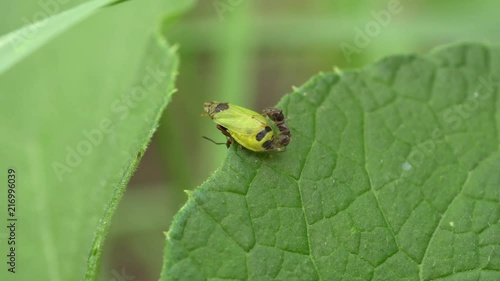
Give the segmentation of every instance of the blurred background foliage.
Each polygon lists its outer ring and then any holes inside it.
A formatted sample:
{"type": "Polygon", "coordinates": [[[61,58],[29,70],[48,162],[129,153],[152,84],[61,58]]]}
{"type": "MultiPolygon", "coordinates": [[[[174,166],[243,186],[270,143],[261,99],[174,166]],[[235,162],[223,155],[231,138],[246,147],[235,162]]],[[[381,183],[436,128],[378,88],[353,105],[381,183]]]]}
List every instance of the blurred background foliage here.
{"type": "Polygon", "coordinates": [[[347,59],[341,47],[342,43],[355,45],[356,28],[363,30],[371,22],[376,21],[374,14],[388,9],[389,0],[364,1],[342,0],[284,1],[210,0],[197,2],[194,7],[168,30],[166,35],[170,42],[178,44],[181,61],[180,74],[176,83],[178,91],[165,112],[161,125],[129,186],[115,217],[112,233],[107,248],[109,266],[119,269],[123,267],[138,280],[157,280],[160,270],[164,239],[162,232],[167,230],[174,214],[188,198],[183,191],[196,188],[221,164],[226,154],[224,146],[216,146],[200,137],[207,136],[221,142],[223,137],[208,118],[200,118],[203,102],[211,100],[228,101],[257,110],[276,104],[283,95],[292,92],[292,86],[301,84],[317,73],[331,71],[336,67],[343,69],[358,68],[392,54],[424,53],[438,45],[463,41],[476,41],[494,44],[499,42],[499,18],[500,2],[494,0],[472,1],[455,0],[399,1],[401,12],[392,15],[386,26],[368,40],[368,44],[347,59]]]}

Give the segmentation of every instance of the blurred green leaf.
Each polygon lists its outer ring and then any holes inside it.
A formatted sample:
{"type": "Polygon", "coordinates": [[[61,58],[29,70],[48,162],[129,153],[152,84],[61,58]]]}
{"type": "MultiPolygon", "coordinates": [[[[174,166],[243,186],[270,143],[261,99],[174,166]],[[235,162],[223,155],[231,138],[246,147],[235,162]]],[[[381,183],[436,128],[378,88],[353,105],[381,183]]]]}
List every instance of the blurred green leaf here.
{"type": "Polygon", "coordinates": [[[265,154],[254,153],[233,145],[223,166],[203,185],[189,194],[189,200],[177,215],[168,234],[161,280],[433,280],[500,280],[500,187],[500,155],[499,148],[500,116],[498,90],[500,79],[500,49],[471,44],[444,48],[424,57],[416,56],[391,57],[363,70],[318,75],[281,101],[278,106],[285,110],[293,137],[292,142],[285,153],[265,154]]]}
{"type": "MultiPolygon", "coordinates": [[[[16,243],[16,274],[8,272],[5,258],[0,280],[46,280],[55,281],[78,280],[96,280],[104,241],[116,206],[153,133],[156,129],[160,115],[169,101],[174,89],[173,81],[177,71],[178,62],[175,49],[168,45],[158,33],[160,21],[166,11],[177,12],[177,5],[161,0],[133,1],[106,9],[49,42],[30,56],[0,76],[0,127],[4,133],[0,139],[0,169],[6,182],[7,168],[14,168],[17,174],[16,205],[17,230],[16,243]]],[[[0,251],[5,257],[10,247],[5,240],[10,234],[4,226],[0,232],[0,251]]],[[[1,218],[5,223],[7,216],[7,200],[0,200],[1,218]]]]}
{"type": "MultiPolygon", "coordinates": [[[[24,58],[45,44],[59,34],[65,31],[77,23],[87,18],[100,8],[109,5],[114,5],[128,0],[92,0],[74,8],[43,19],[4,35],[0,37],[0,74],[7,70],[24,58]]],[[[45,12],[39,11],[43,14],[45,12]]]]}

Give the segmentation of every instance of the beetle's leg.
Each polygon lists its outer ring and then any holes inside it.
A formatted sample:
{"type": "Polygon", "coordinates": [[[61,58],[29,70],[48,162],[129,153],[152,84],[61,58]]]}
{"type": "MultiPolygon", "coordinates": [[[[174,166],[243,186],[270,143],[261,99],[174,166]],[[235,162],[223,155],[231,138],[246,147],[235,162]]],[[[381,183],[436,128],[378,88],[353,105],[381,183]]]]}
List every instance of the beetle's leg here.
{"type": "Polygon", "coordinates": [[[231,137],[228,137],[226,144],[226,147],[229,148],[234,141],[235,140],[231,137]]]}
{"type": "Polygon", "coordinates": [[[228,129],[218,124],[217,127],[217,129],[221,131],[225,136],[231,138],[231,136],[229,132],[226,130],[228,129]]]}
{"type": "Polygon", "coordinates": [[[234,141],[233,137],[231,135],[227,130],[228,129],[218,124],[217,127],[227,138],[226,147],[229,148],[234,141]]]}

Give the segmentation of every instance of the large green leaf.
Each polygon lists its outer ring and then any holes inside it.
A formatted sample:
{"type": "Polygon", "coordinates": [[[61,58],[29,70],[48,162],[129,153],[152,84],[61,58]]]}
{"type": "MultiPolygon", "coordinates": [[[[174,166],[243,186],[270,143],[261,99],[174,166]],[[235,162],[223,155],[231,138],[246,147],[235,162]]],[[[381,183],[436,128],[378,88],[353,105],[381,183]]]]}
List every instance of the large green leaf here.
{"type": "Polygon", "coordinates": [[[359,71],[320,74],[283,99],[278,106],[285,110],[293,137],[292,142],[285,153],[263,154],[254,153],[235,146],[230,149],[224,165],[203,185],[189,194],[189,200],[177,215],[168,233],[162,280],[435,280],[500,280],[500,155],[499,148],[500,116],[498,90],[500,79],[500,48],[491,48],[479,45],[459,45],[438,50],[427,56],[402,56],[388,58],[373,66],[359,71]]]}
{"type": "Polygon", "coordinates": [[[56,281],[79,280],[96,280],[104,241],[116,206],[132,173],[158,124],[159,118],[173,91],[173,80],[177,71],[177,58],[175,52],[156,31],[165,11],[177,12],[177,8],[162,0],[132,1],[106,9],[53,40],[0,76],[0,126],[2,134],[0,141],[0,168],[2,175],[1,219],[5,224],[7,217],[7,168],[15,169],[17,175],[16,200],[16,274],[7,271],[6,256],[10,251],[6,240],[11,234],[5,226],[0,230],[0,251],[3,257],[0,280],[45,280],[56,281]]]}

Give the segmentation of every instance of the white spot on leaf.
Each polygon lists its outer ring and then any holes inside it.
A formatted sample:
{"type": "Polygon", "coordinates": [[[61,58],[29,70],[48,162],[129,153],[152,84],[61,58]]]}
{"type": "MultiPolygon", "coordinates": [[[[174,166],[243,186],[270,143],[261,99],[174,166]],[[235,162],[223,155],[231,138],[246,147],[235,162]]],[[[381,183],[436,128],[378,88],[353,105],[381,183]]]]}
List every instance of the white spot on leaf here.
{"type": "Polygon", "coordinates": [[[412,167],[412,166],[409,162],[405,161],[402,165],[402,169],[406,171],[409,171],[412,167]]]}

